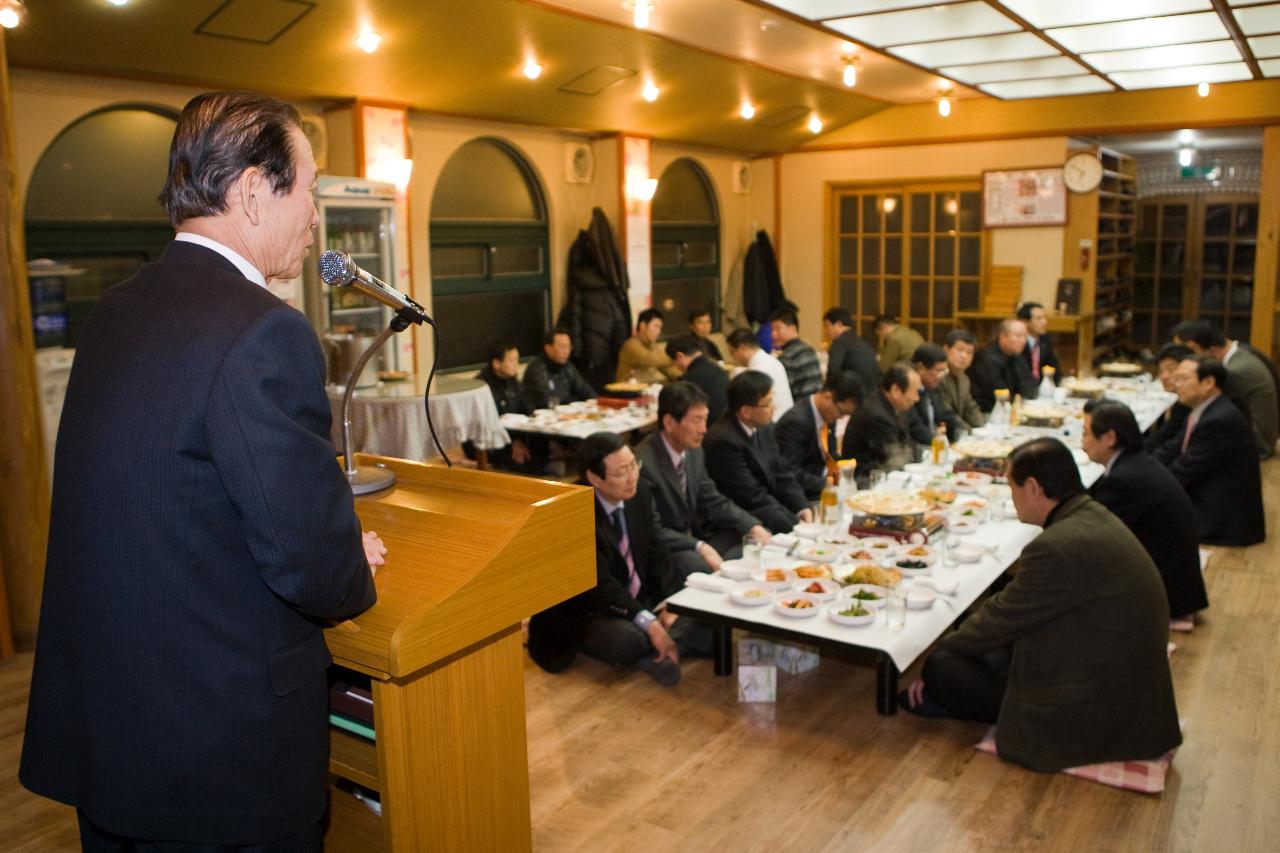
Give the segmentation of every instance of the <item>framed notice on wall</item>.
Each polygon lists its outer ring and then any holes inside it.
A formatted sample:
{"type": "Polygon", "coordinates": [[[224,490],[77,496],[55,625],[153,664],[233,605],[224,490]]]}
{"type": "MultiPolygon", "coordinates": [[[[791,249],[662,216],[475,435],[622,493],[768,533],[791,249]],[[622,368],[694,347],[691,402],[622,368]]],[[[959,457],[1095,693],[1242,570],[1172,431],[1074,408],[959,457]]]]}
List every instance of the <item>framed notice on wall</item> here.
{"type": "Polygon", "coordinates": [[[988,171],[983,173],[983,228],[1004,227],[1065,225],[1067,217],[1067,196],[1061,167],[1005,171],[988,171]]]}

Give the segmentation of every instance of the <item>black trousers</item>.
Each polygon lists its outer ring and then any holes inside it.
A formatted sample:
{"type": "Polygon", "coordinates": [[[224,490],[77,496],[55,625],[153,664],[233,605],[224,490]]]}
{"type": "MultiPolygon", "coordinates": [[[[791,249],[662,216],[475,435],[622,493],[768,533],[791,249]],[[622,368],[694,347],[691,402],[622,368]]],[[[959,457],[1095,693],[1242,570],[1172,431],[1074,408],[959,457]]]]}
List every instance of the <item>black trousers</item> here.
{"type": "MultiPolygon", "coordinates": [[[[671,565],[682,579],[695,572],[708,572],[709,569],[704,559],[694,550],[673,551],[670,555],[671,565]]],[[[741,538],[732,533],[718,532],[705,540],[725,560],[739,559],[742,554],[741,538]]]]}
{"type": "MultiPolygon", "coordinates": [[[[627,620],[614,617],[596,616],[587,623],[581,650],[589,656],[610,664],[621,665],[633,665],[643,657],[657,654],[647,634],[627,620]]],[[[682,658],[687,657],[710,656],[712,643],[712,632],[709,626],[681,616],[668,631],[675,642],[682,658]]]]}
{"type": "Polygon", "coordinates": [[[269,843],[244,846],[163,841],[159,840],[129,838],[111,833],[89,820],[82,810],[77,809],[82,849],[86,853],[321,853],[323,844],[323,821],[294,836],[269,843]]]}
{"type": "Polygon", "coordinates": [[[1010,656],[1007,648],[998,649],[977,658],[941,649],[934,650],[925,661],[922,674],[927,693],[953,717],[958,719],[995,724],[997,721],[1007,682],[1010,656]]]}

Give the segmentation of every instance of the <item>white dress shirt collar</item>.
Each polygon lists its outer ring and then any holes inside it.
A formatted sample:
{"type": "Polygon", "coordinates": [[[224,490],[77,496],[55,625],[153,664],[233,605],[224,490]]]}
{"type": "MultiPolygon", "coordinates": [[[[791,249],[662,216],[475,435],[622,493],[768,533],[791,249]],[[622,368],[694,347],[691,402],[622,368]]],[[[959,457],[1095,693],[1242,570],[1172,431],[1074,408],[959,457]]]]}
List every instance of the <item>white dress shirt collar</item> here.
{"type": "Polygon", "coordinates": [[[1106,462],[1104,476],[1109,475],[1111,472],[1115,463],[1124,451],[1120,449],[1106,462]]]}
{"type": "Polygon", "coordinates": [[[176,241],[188,242],[205,247],[219,254],[232,263],[245,278],[264,288],[268,285],[262,273],[244,257],[232,249],[221,243],[198,234],[190,232],[180,232],[175,236],[176,241]]]}
{"type": "Polygon", "coordinates": [[[1222,359],[1222,363],[1225,367],[1238,351],[1239,347],[1238,341],[1233,340],[1230,346],[1226,351],[1222,359]]]}
{"type": "Polygon", "coordinates": [[[677,451],[673,449],[666,439],[665,434],[659,433],[660,439],[671,460],[673,468],[678,470],[680,466],[684,461],[685,455],[683,451],[677,451]]]}
{"type": "Polygon", "coordinates": [[[604,498],[599,491],[596,491],[596,497],[600,504],[604,509],[607,515],[612,519],[615,511],[624,507],[626,501],[620,501],[616,503],[611,502],[604,498]]]}

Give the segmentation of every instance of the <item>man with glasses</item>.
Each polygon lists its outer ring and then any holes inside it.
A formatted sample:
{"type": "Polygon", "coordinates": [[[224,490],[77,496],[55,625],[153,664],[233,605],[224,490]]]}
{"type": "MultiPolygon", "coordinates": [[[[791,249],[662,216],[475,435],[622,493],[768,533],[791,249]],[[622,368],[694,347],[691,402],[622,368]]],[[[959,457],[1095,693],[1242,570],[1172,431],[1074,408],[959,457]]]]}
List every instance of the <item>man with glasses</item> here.
{"type": "Polygon", "coordinates": [[[766,374],[747,369],[731,381],[728,394],[728,412],[709,432],[705,440],[707,468],[721,493],[760,520],[771,533],[788,533],[798,521],[811,522],[813,515],[804,491],[780,453],[773,426],[773,382],[766,374]]]}
{"type": "Polygon", "coordinates": [[[908,412],[907,423],[912,439],[918,444],[928,446],[941,427],[949,440],[956,441],[963,433],[963,420],[947,405],[940,385],[948,370],[947,356],[942,347],[933,343],[925,343],[918,347],[912,357],[912,364],[921,381],[919,400],[908,412]]]}
{"type": "Polygon", "coordinates": [[[658,518],[649,488],[640,478],[641,465],[620,436],[611,432],[597,432],[584,439],[578,456],[584,484],[594,488],[597,585],[593,588],[532,618],[529,629],[529,654],[547,672],[561,672],[571,664],[578,651],[615,666],[634,665],[665,686],[679,682],[681,655],[708,655],[712,643],[708,627],[668,612],[661,603],[683,586],[672,568],[667,549],[661,544],[658,518]]]}

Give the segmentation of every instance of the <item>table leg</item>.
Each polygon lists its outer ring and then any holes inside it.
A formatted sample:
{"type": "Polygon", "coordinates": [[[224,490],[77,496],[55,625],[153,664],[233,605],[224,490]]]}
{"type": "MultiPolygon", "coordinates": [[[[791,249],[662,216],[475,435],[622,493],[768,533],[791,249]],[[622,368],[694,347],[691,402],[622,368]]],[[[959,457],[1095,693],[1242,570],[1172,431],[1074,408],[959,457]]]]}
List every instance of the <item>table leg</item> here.
{"type": "Polygon", "coordinates": [[[898,688],[898,671],[892,659],[887,654],[880,654],[877,669],[876,709],[879,714],[888,716],[896,714],[896,707],[898,688]]]}
{"type": "Polygon", "coordinates": [[[488,461],[487,450],[483,448],[477,448],[476,465],[478,470],[484,470],[488,468],[488,461]]]}
{"type": "Polygon", "coordinates": [[[717,676],[728,676],[732,674],[733,666],[732,627],[728,625],[714,625],[713,630],[713,649],[714,671],[717,676]]]}

